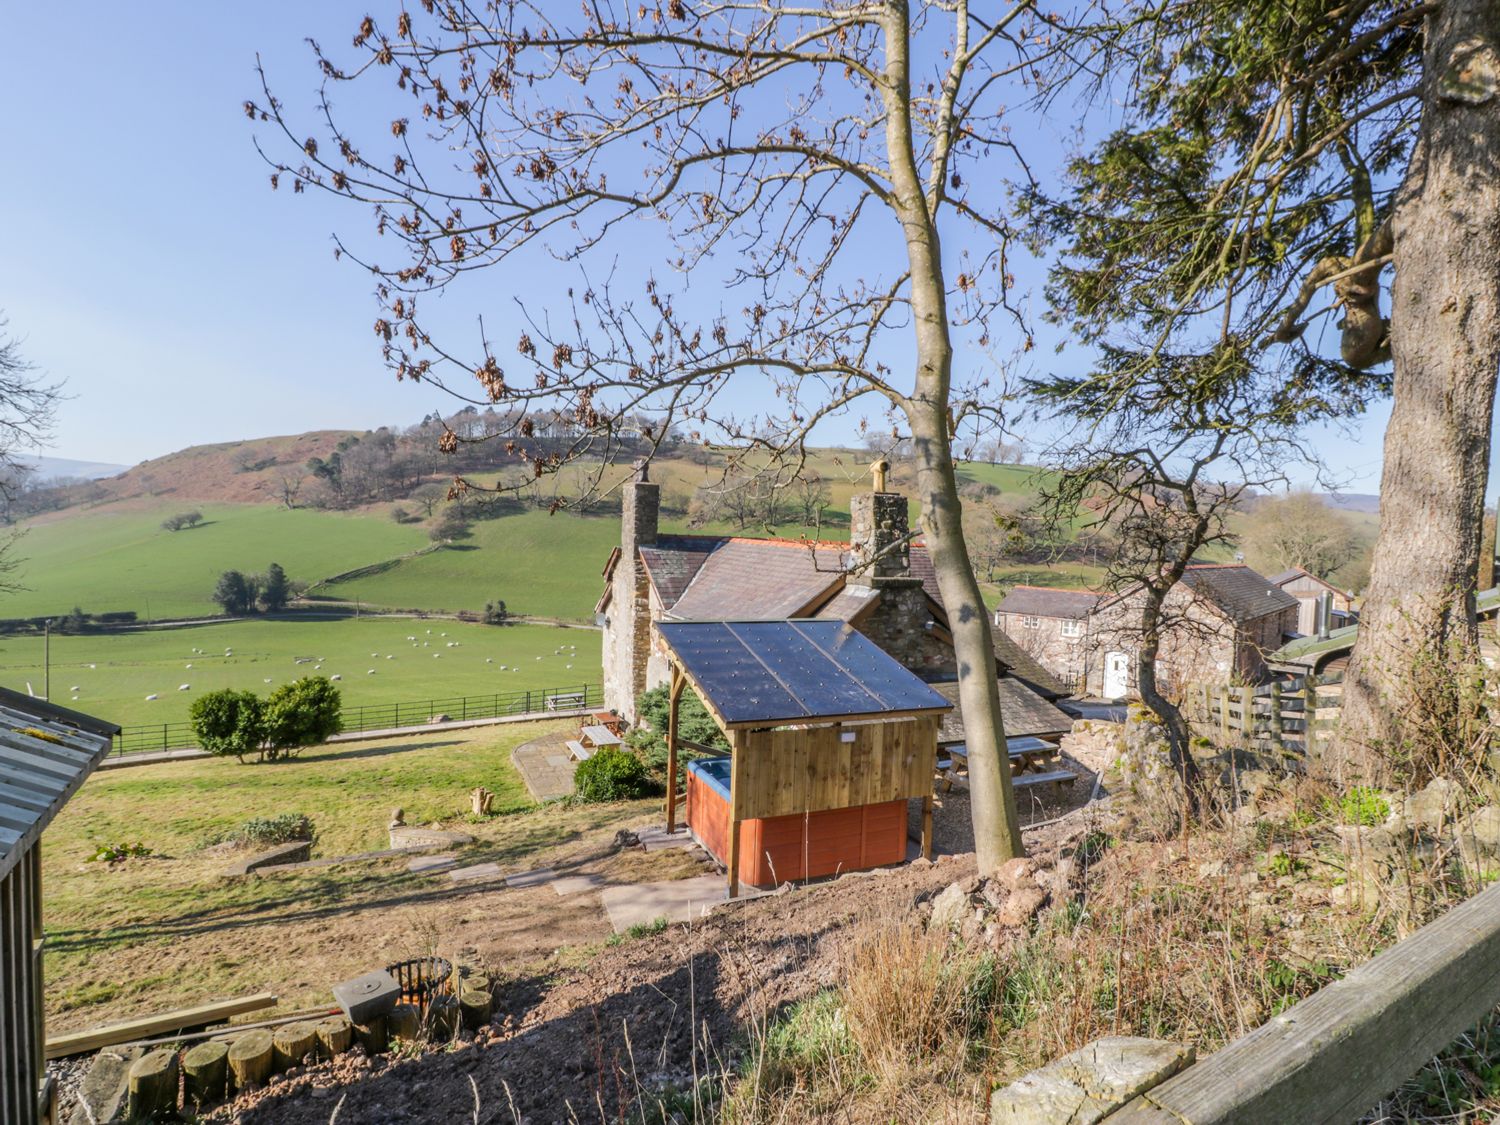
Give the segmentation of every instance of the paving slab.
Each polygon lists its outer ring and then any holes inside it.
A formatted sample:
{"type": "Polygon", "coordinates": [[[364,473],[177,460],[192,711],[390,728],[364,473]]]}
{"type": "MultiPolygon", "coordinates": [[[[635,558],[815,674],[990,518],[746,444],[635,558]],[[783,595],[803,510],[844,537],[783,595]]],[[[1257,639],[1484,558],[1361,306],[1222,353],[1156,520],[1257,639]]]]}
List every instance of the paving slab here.
{"type": "Polygon", "coordinates": [[[548,869],[536,869],[531,871],[519,872],[509,875],[505,879],[507,886],[517,889],[543,885],[553,880],[556,875],[555,871],[548,869]]]}
{"type": "Polygon", "coordinates": [[[615,933],[622,933],[632,926],[651,923],[664,916],[669,922],[685,922],[699,917],[714,905],[728,899],[726,878],[722,874],[711,873],[693,878],[653,883],[612,886],[602,891],[602,901],[615,933]]]}
{"type": "Polygon", "coordinates": [[[605,881],[601,876],[590,874],[580,874],[558,877],[552,881],[551,886],[558,895],[564,897],[589,891],[604,885],[605,881]]]}
{"type": "Polygon", "coordinates": [[[676,848],[695,847],[696,842],[685,827],[670,835],[666,832],[665,825],[652,825],[631,829],[647,852],[676,848]]]}
{"type": "Polygon", "coordinates": [[[566,750],[566,733],[553,733],[520,745],[512,751],[512,760],[533,798],[540,803],[571,795],[574,791],[573,774],[577,764],[566,750]]]}
{"type": "Polygon", "coordinates": [[[448,876],[451,881],[461,882],[503,877],[503,873],[499,865],[493,862],[489,862],[448,870],[448,876]]]}
{"type": "Polygon", "coordinates": [[[408,864],[408,870],[415,874],[433,874],[453,868],[456,864],[456,857],[450,853],[421,856],[413,859],[408,864]]]}

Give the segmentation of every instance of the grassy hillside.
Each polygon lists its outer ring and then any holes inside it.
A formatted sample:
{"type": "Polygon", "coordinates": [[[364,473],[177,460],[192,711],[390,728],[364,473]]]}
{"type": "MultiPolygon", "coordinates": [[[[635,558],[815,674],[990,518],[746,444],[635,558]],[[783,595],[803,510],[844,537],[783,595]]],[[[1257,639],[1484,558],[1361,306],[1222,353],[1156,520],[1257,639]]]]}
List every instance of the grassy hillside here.
{"type": "MultiPolygon", "coordinates": [[[[598,632],[534,625],[496,627],[450,621],[368,617],[317,621],[254,620],[96,636],[54,636],[51,641],[52,700],[125,725],[185,721],[191,700],[209,690],[230,687],[264,692],[314,671],[318,657],[322,661],[318,674],[343,676],[340,685],[347,706],[506,691],[550,689],[599,682],[600,642],[598,632]],[[295,663],[311,656],[315,663],[295,663]]],[[[43,642],[41,637],[0,637],[0,683],[19,691],[43,692],[43,642]]]]}
{"type": "Polygon", "coordinates": [[[220,571],[231,568],[258,572],[275,560],[296,580],[311,580],[401,555],[426,544],[422,528],[400,525],[374,515],[347,515],[266,505],[155,505],[85,511],[30,522],[13,552],[22,562],[12,577],[28,588],[0,597],[0,617],[64,614],[77,605],[90,612],[134,610],[145,620],[218,613],[210,595],[220,571]],[[166,515],[185,510],[201,510],[206,523],[196,528],[170,533],[159,526],[166,515]]]}

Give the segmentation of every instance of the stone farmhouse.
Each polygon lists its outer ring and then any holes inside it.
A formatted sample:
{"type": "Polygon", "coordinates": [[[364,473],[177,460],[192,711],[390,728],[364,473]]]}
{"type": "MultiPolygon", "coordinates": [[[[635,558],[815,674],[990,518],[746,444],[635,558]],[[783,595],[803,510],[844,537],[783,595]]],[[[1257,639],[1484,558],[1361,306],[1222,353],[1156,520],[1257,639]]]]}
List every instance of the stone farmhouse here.
{"type": "MultiPolygon", "coordinates": [[[[805,618],[845,621],[950,699],[956,696],[957,671],[952,641],[930,557],[921,542],[910,542],[907,497],[881,488],[852,497],[850,542],[746,538],[737,536],[662,534],[659,529],[659,486],[640,475],[623,489],[621,546],[613,550],[604,570],[605,589],[595,608],[603,628],[604,704],[635,723],[638,695],[669,681],[669,657],[656,625],[673,621],[766,621],[805,618]]],[[[1072,719],[1054,704],[1066,694],[1063,685],[1000,630],[993,630],[1007,736],[1057,738],[1070,730],[1072,719]]],[[[945,741],[963,737],[951,722],[945,725],[945,741]]]]}
{"type": "Polygon", "coordinates": [[[1293,567],[1268,579],[1274,585],[1295,597],[1300,605],[1296,631],[1307,636],[1350,625],[1357,619],[1351,595],[1323,579],[1300,567],[1293,567]],[[1320,627],[1318,616],[1319,601],[1326,596],[1328,600],[1330,619],[1320,627]]]}
{"type": "MultiPolygon", "coordinates": [[[[1267,677],[1267,657],[1296,632],[1299,600],[1242,564],[1198,564],[1190,567],[1165,601],[1168,622],[1157,664],[1161,687],[1171,691],[1192,683],[1255,683],[1267,677]]],[[[1120,700],[1136,694],[1135,655],[1139,644],[1140,588],[1111,595],[1035,587],[1016,587],[997,608],[994,622],[1015,644],[1056,676],[1085,695],[1120,700]]]]}

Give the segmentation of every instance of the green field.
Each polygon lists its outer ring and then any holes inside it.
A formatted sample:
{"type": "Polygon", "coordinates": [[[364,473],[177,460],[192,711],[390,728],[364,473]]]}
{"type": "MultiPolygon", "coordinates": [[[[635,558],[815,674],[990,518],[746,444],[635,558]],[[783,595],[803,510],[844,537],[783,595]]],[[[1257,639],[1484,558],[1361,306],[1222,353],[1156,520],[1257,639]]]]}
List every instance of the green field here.
{"type": "MultiPolygon", "coordinates": [[[[340,675],[346,707],[488,693],[562,688],[600,681],[600,640],[598,632],[539,625],[487,626],[445,620],[367,617],[315,621],[259,620],[103,635],[53,636],[51,643],[52,700],[127,726],[185,721],[191,700],[208,690],[231,687],[265,692],[306,674],[340,675]]],[[[0,683],[17,691],[43,693],[43,638],[29,636],[0,638],[0,683]]]]}
{"type": "Polygon", "coordinates": [[[405,554],[427,544],[423,529],[371,515],[352,515],[260,505],[192,504],[177,502],[149,508],[71,512],[24,524],[24,536],[11,551],[21,564],[11,578],[27,588],[0,597],[0,617],[24,617],[66,613],[76,606],[92,613],[134,609],[143,620],[190,617],[220,612],[210,598],[219,573],[229,568],[259,573],[274,560],[295,580],[310,581],[405,554]],[[199,510],[206,520],[202,526],[173,533],[159,526],[166,516],[184,510],[199,510]]]}

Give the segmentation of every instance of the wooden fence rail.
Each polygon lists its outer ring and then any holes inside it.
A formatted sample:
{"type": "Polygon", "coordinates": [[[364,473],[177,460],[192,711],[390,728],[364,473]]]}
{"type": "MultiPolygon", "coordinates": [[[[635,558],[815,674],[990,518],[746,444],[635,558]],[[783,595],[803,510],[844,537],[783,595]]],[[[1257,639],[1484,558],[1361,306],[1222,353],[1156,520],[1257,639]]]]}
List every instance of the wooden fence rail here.
{"type": "Polygon", "coordinates": [[[1315,742],[1327,738],[1337,722],[1342,699],[1342,681],[1336,678],[1303,678],[1289,685],[1271,684],[1255,688],[1224,685],[1188,685],[1183,701],[1183,712],[1195,736],[1207,738],[1224,748],[1237,745],[1265,752],[1288,750],[1307,752],[1309,736],[1315,742]]]}
{"type": "Polygon", "coordinates": [[[1240,1039],[1143,1094],[1106,1118],[1106,1125],[1229,1125],[1254,1122],[1348,1123],[1395,1090],[1441,1051],[1500,1004],[1500,884],[1495,884],[1240,1039]]]}

